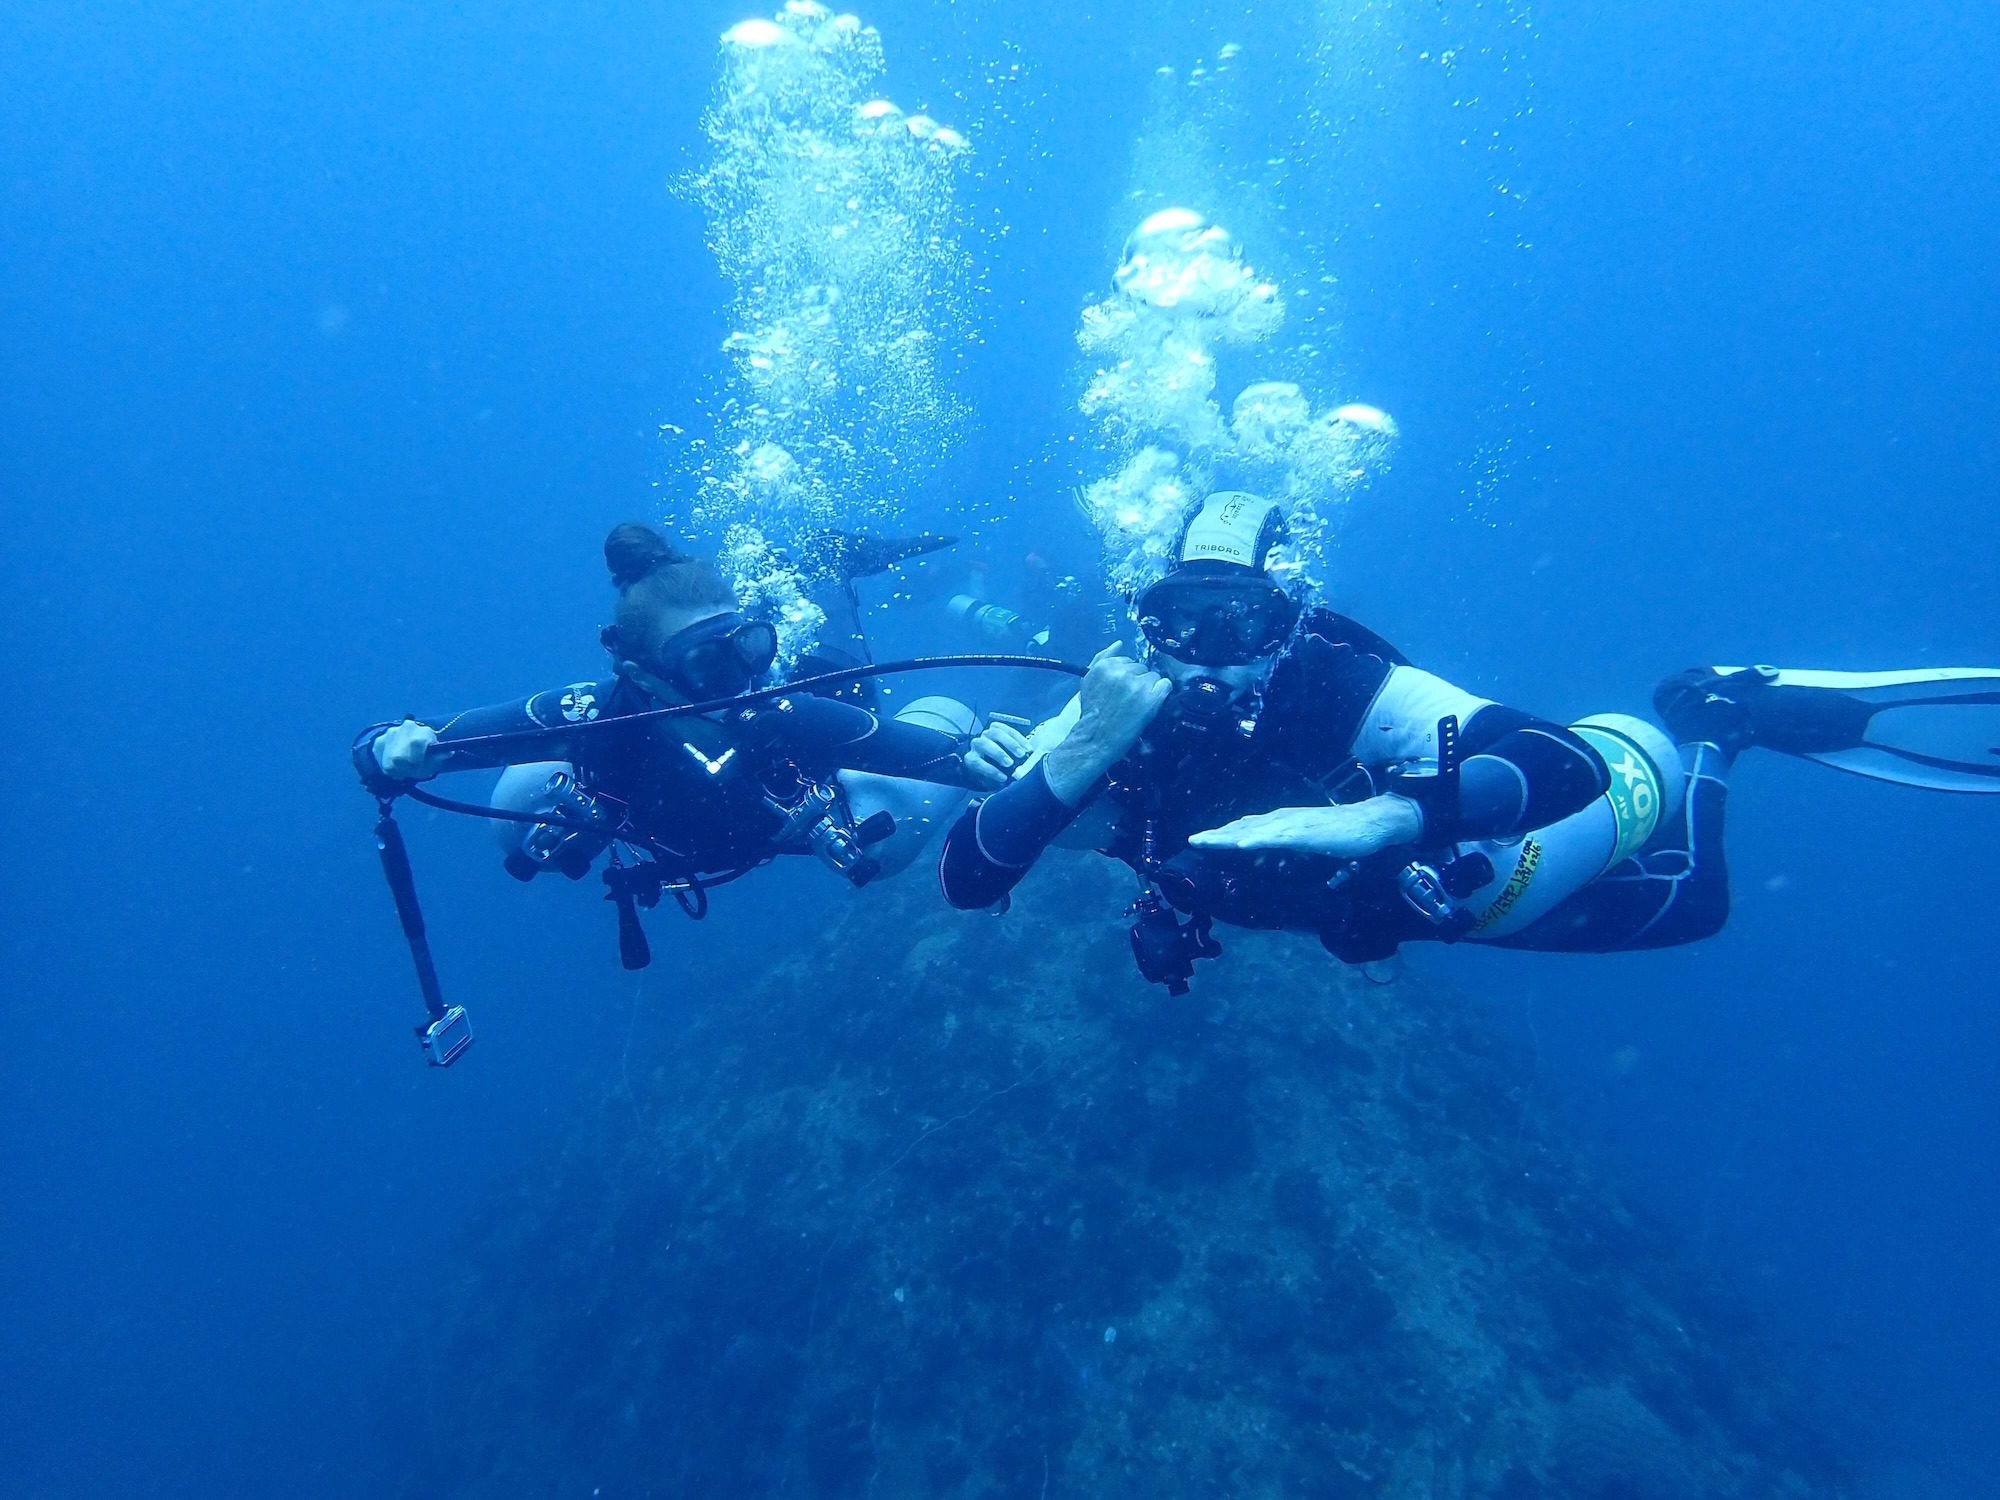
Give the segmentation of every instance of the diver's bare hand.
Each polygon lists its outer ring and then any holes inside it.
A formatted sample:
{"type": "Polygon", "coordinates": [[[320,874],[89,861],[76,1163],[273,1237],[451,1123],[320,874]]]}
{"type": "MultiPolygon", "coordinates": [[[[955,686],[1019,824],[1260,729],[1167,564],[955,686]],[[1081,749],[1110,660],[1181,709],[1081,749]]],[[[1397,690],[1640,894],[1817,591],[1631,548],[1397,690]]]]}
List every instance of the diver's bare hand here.
{"type": "Polygon", "coordinates": [[[1051,791],[1069,807],[1079,806],[1091,789],[1130,750],[1162,708],[1172,690],[1172,683],[1125,654],[1121,641],[1096,654],[1079,692],[1080,714],[1076,724],[1042,763],[1051,791]]]}
{"type": "Polygon", "coordinates": [[[1017,728],[996,718],[973,739],[962,760],[968,779],[976,790],[994,790],[1006,785],[1031,752],[1031,743],[1017,728]]]}
{"type": "Polygon", "coordinates": [[[658,703],[670,705],[684,701],[681,695],[668,682],[640,664],[629,660],[619,660],[616,666],[617,675],[641,690],[658,703]]]}
{"type": "Polygon", "coordinates": [[[1422,815],[1415,803],[1400,795],[1386,794],[1357,803],[1317,808],[1287,808],[1237,819],[1219,828],[1195,833],[1188,839],[1192,847],[1221,851],[1271,850],[1316,854],[1348,859],[1364,858],[1386,848],[1413,842],[1422,832],[1422,815]]]}
{"type": "Polygon", "coordinates": [[[414,719],[406,719],[378,734],[370,748],[382,775],[392,781],[417,782],[429,779],[443,770],[450,753],[440,745],[437,733],[432,727],[414,719]]]}

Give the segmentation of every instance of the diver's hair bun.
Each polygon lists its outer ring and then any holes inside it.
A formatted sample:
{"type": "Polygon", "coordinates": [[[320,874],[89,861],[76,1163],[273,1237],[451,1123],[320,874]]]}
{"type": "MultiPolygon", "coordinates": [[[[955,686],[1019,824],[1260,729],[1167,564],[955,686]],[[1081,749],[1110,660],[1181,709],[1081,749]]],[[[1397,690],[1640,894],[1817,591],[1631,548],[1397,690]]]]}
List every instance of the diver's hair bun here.
{"type": "Polygon", "coordinates": [[[689,561],[687,556],[678,552],[657,530],[643,524],[627,522],[614,527],[604,542],[604,554],[613,584],[621,590],[629,588],[662,567],[689,561]]]}

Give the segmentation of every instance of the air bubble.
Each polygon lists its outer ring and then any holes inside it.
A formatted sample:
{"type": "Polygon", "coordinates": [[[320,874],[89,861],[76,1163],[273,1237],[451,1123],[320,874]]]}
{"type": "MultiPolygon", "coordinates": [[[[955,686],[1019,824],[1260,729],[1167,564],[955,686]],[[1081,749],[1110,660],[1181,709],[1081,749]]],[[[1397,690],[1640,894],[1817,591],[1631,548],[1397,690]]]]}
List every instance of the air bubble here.
{"type": "Polygon", "coordinates": [[[1237,392],[1226,417],[1217,395],[1217,353],[1226,347],[1257,347],[1281,326],[1286,310],[1275,285],[1260,277],[1228,230],[1188,207],[1173,206],[1149,214],[1127,238],[1109,296],[1085,308],[1077,344],[1097,361],[1080,401],[1120,465],[1080,490],[1078,504],[1103,537],[1108,582],[1130,597],[1171,565],[1185,524],[1204,496],[1217,488],[1244,488],[1281,503],[1292,531],[1285,565],[1313,583],[1324,561],[1327,510],[1385,465],[1396,425],[1376,407],[1351,404],[1315,415],[1312,401],[1299,384],[1273,380],[1254,381],[1237,392]]]}
{"type": "Polygon", "coordinates": [[[678,455],[695,529],[721,537],[720,563],[745,606],[765,610],[779,623],[781,658],[789,663],[810,646],[824,618],[810,598],[816,535],[830,529],[886,532],[900,525],[900,495],[940,463],[966,424],[963,404],[939,370],[935,329],[969,325],[968,271],[959,241],[956,176],[968,153],[965,136],[926,115],[908,116],[880,92],[885,65],[879,32],[812,0],[789,0],[774,18],[743,20],[724,33],[715,96],[702,122],[711,147],[708,162],[681,186],[706,211],[710,246],[730,286],[729,378],[713,407],[730,461],[705,469],[678,455]]]}

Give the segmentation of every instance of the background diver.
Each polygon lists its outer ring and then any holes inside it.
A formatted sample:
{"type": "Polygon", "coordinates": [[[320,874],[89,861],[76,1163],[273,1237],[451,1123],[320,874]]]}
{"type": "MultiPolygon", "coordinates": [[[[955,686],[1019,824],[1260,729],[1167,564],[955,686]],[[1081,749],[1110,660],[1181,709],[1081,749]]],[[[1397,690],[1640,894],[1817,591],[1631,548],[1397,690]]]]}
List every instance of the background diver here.
{"type": "MultiPolygon", "coordinates": [[[[371,725],[352,744],[355,767],[371,792],[391,798],[442,772],[505,766],[491,805],[518,820],[496,822],[509,871],[524,880],[551,869],[579,879],[614,841],[645,850],[652,889],[635,892],[649,906],[668,888],[694,916],[705,910],[706,890],[784,853],[814,853],[857,885],[907,865],[935,830],[963,807],[968,788],[1001,784],[1005,776],[982,756],[973,711],[952,698],[920,697],[887,720],[852,699],[866,696],[864,683],[823,697],[802,693],[712,714],[617,721],[664,706],[732,698],[762,683],[775,662],[776,638],[771,625],[742,615],[729,585],[709,563],[677,551],[656,530],[630,522],[612,529],[603,550],[618,596],[614,620],[600,635],[615,675],[437,719],[371,725]]],[[[894,543],[840,535],[828,565],[851,601],[851,579],[949,541],[926,536],[894,543]]],[[[808,673],[858,664],[855,650],[832,646],[801,664],[808,673]]],[[[630,884],[621,896],[621,916],[629,916],[630,884]]]]}
{"type": "Polygon", "coordinates": [[[1143,663],[1115,646],[1098,655],[1075,698],[1029,738],[996,724],[988,754],[1011,762],[1011,784],[964,813],[948,835],[939,871],[947,900],[965,909],[999,902],[1054,840],[1096,849],[1130,865],[1143,881],[1132,942],[1143,973],[1179,991],[1197,958],[1217,953],[1211,923],[1311,932],[1343,961],[1369,962],[1411,939],[1469,940],[1529,949],[1605,952],[1686,944],[1718,931],[1730,907],[1722,838],[1729,764],[1756,745],[1910,786],[2000,793],[2000,671],[1947,669],[1872,674],[1725,668],[1687,670],[1659,684],[1654,706],[1667,731],[1630,715],[1595,715],[1566,728],[1475,696],[1413,666],[1375,633],[1286,589],[1269,569],[1284,529],[1278,506],[1251,494],[1211,495],[1186,527],[1175,567],[1136,597],[1133,611],[1147,644],[1143,663]]]}

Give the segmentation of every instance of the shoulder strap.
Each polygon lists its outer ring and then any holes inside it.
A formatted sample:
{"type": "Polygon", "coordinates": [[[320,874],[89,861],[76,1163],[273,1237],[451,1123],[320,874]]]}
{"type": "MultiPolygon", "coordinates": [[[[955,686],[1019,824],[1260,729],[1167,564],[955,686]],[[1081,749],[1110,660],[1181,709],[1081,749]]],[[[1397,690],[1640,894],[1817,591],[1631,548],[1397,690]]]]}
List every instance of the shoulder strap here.
{"type": "Polygon", "coordinates": [[[1413,665],[1402,652],[1383,637],[1348,617],[1323,607],[1315,607],[1307,612],[1302,623],[1304,630],[1334,644],[1348,646],[1363,654],[1375,656],[1395,666],[1413,665]]]}
{"type": "Polygon", "coordinates": [[[1272,753],[1315,781],[1344,768],[1350,761],[1364,717],[1390,675],[1407,661],[1401,653],[1375,633],[1331,611],[1314,609],[1280,659],[1266,689],[1267,714],[1261,730],[1272,753]]]}

